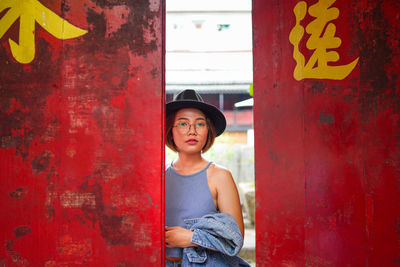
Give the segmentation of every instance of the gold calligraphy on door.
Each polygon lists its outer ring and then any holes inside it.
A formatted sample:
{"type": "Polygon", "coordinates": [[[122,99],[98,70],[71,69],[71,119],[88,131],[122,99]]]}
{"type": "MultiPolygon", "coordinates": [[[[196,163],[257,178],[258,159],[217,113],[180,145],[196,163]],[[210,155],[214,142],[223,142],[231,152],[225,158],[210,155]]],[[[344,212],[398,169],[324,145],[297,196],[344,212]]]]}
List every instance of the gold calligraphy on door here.
{"type": "Polygon", "coordinates": [[[307,8],[307,4],[304,0],[297,3],[293,10],[296,20],[296,24],[292,29],[289,36],[289,40],[293,47],[293,57],[297,63],[293,73],[294,79],[299,80],[310,78],[313,79],[326,79],[341,80],[347,77],[355,67],[358,61],[358,58],[345,65],[329,65],[330,62],[337,62],[340,58],[339,53],[333,50],[340,47],[342,41],[339,37],[335,36],[336,32],[336,26],[332,21],[339,17],[339,9],[331,6],[337,0],[321,0],[307,8]],[[306,57],[301,53],[299,45],[304,35],[304,30],[310,35],[306,43],[306,48],[313,53],[306,63],[306,57]],[[305,28],[299,23],[304,20],[307,14],[314,18],[305,28]]]}
{"type": "Polygon", "coordinates": [[[42,4],[37,0],[0,0],[0,12],[7,10],[0,20],[0,38],[4,37],[3,36],[19,17],[19,44],[9,38],[10,48],[13,56],[19,63],[28,64],[34,59],[36,50],[35,43],[35,24],[37,23],[48,32],[56,38],[64,40],[78,37],[87,33],[87,31],[79,28],[71,24],[67,21],[63,19],[42,4]]]}

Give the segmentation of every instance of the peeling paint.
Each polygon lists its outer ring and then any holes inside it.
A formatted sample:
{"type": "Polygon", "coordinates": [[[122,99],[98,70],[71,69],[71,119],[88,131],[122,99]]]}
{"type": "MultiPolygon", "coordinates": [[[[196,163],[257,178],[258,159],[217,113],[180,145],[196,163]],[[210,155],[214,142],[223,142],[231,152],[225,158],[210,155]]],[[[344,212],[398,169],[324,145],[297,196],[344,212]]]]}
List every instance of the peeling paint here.
{"type": "Polygon", "coordinates": [[[41,155],[36,157],[31,163],[32,169],[35,175],[39,174],[45,171],[48,167],[50,163],[50,160],[53,156],[53,154],[49,152],[43,152],[41,155]]]}
{"type": "Polygon", "coordinates": [[[32,231],[30,227],[25,225],[21,226],[18,226],[18,227],[13,230],[15,231],[13,231],[16,238],[19,238],[28,234],[32,233],[32,231]]]}
{"type": "Polygon", "coordinates": [[[9,196],[13,198],[20,199],[24,198],[28,192],[28,188],[26,187],[20,187],[18,188],[17,188],[13,191],[9,193],[9,196]]]}
{"type": "MultiPolygon", "coordinates": [[[[389,3],[385,1],[378,1],[374,2],[370,2],[367,9],[360,8],[356,9],[358,19],[355,23],[358,30],[358,39],[354,39],[359,43],[360,65],[360,78],[362,90],[359,100],[365,120],[371,115],[375,115],[378,110],[385,107],[390,106],[399,114],[400,108],[399,79],[398,70],[391,67],[395,64],[399,67],[399,57],[397,52],[398,48],[391,45],[394,41],[399,39],[398,24],[399,19],[397,17],[397,23],[391,24],[388,20],[393,18],[385,14],[385,6],[389,3]]],[[[360,7],[366,3],[359,3],[360,7]]],[[[388,7],[393,9],[394,7],[388,7]]]]}
{"type": "Polygon", "coordinates": [[[24,258],[17,252],[13,249],[14,245],[14,241],[10,240],[7,240],[5,246],[5,248],[7,252],[11,257],[12,261],[16,264],[20,266],[29,266],[29,264],[28,260],[24,258]]]}
{"type": "Polygon", "coordinates": [[[66,208],[81,208],[83,205],[87,208],[94,208],[96,205],[96,201],[94,193],[86,192],[65,191],[64,193],[60,195],[60,201],[62,206],[66,208]]]}
{"type": "Polygon", "coordinates": [[[307,84],[308,86],[308,87],[307,91],[313,94],[320,94],[324,91],[327,86],[325,82],[321,81],[316,81],[314,80],[307,84]]]}
{"type": "Polygon", "coordinates": [[[74,239],[72,236],[68,235],[64,235],[59,238],[57,245],[57,253],[62,256],[86,257],[90,257],[92,255],[93,251],[92,245],[90,239],[74,239]]]}
{"type": "Polygon", "coordinates": [[[104,10],[104,13],[107,18],[106,31],[105,35],[110,38],[112,34],[117,32],[121,27],[122,25],[127,23],[127,18],[129,14],[129,10],[127,6],[123,5],[119,6],[113,6],[112,8],[108,8],[104,10]]]}
{"type": "Polygon", "coordinates": [[[160,8],[160,1],[156,0],[149,0],[149,8],[151,12],[158,12],[160,8]]]}
{"type": "Polygon", "coordinates": [[[330,114],[324,114],[324,112],[320,111],[319,114],[319,123],[324,124],[333,124],[334,122],[334,116],[330,114]]]}
{"type": "MultiPolygon", "coordinates": [[[[0,113],[0,120],[8,123],[3,123],[1,133],[1,148],[7,148],[15,147],[18,154],[25,158],[28,156],[28,148],[35,137],[42,137],[47,127],[47,117],[55,117],[50,114],[45,114],[41,108],[46,104],[46,98],[53,92],[53,87],[43,86],[43,84],[51,84],[53,79],[59,78],[60,68],[60,62],[57,58],[53,58],[51,46],[44,38],[37,39],[37,48],[36,55],[49,64],[41,64],[42,61],[35,61],[30,64],[31,70],[26,72],[23,65],[16,63],[3,65],[7,71],[0,71],[0,81],[1,79],[0,89],[2,96],[0,100],[0,106],[7,108],[0,113]],[[29,81],[21,87],[20,81],[29,81]],[[13,76],[8,74],[13,72],[13,76]]],[[[3,46],[0,46],[0,58],[8,58],[9,56],[3,46]]]]}
{"type": "Polygon", "coordinates": [[[104,205],[103,198],[102,187],[98,184],[89,185],[88,183],[81,184],[81,189],[83,189],[87,192],[92,192],[95,196],[95,200],[97,204],[94,210],[86,207],[82,205],[82,210],[86,218],[92,221],[93,223],[98,222],[100,228],[101,234],[107,241],[111,245],[115,245],[122,244],[126,245],[131,243],[132,241],[129,233],[133,230],[133,227],[129,228],[123,228],[129,220],[124,217],[130,215],[120,215],[114,214],[104,205]]]}

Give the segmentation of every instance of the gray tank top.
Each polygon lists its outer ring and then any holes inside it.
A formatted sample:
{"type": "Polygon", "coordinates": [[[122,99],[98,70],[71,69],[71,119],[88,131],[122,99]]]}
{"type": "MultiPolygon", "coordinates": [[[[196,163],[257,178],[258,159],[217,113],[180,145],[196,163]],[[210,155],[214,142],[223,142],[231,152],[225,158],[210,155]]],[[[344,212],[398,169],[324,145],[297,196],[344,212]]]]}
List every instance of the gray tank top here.
{"type": "MultiPolygon", "coordinates": [[[[199,218],[207,214],[218,213],[215,206],[207,181],[207,175],[206,171],[212,162],[209,162],[205,168],[198,172],[188,175],[183,175],[176,172],[172,166],[172,164],[166,169],[165,178],[165,222],[166,226],[178,226],[185,227],[184,219],[199,218]]],[[[166,248],[166,256],[175,257],[182,257],[183,248],[166,248]]]]}

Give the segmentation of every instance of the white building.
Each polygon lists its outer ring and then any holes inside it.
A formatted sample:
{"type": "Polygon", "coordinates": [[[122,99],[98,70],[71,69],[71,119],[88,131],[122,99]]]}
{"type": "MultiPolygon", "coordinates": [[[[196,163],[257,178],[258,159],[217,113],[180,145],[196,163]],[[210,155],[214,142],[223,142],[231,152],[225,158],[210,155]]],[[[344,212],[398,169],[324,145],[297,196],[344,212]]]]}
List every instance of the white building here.
{"type": "Polygon", "coordinates": [[[252,35],[251,0],[204,0],[200,1],[190,0],[166,0],[166,85],[167,101],[171,100],[173,94],[184,89],[190,88],[198,90],[205,100],[213,104],[223,110],[228,120],[227,131],[245,131],[252,127],[252,108],[246,108],[234,111],[234,103],[250,98],[249,93],[249,88],[252,81],[252,35]]]}

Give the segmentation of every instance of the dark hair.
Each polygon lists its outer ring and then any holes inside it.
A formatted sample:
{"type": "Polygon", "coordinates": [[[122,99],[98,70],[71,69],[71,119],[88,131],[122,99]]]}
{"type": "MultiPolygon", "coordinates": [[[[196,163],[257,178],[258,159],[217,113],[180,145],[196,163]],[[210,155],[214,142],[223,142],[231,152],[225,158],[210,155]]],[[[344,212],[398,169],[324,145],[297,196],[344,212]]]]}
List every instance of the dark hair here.
{"type": "MultiPolygon", "coordinates": [[[[166,118],[165,137],[166,135],[166,145],[172,150],[178,153],[178,149],[174,142],[172,134],[172,129],[174,126],[175,116],[177,111],[174,111],[169,114],[166,118]]],[[[214,126],[212,122],[209,118],[206,117],[206,122],[208,130],[207,139],[205,144],[202,150],[203,153],[210,149],[214,142],[216,137],[216,131],[214,126]]]]}

